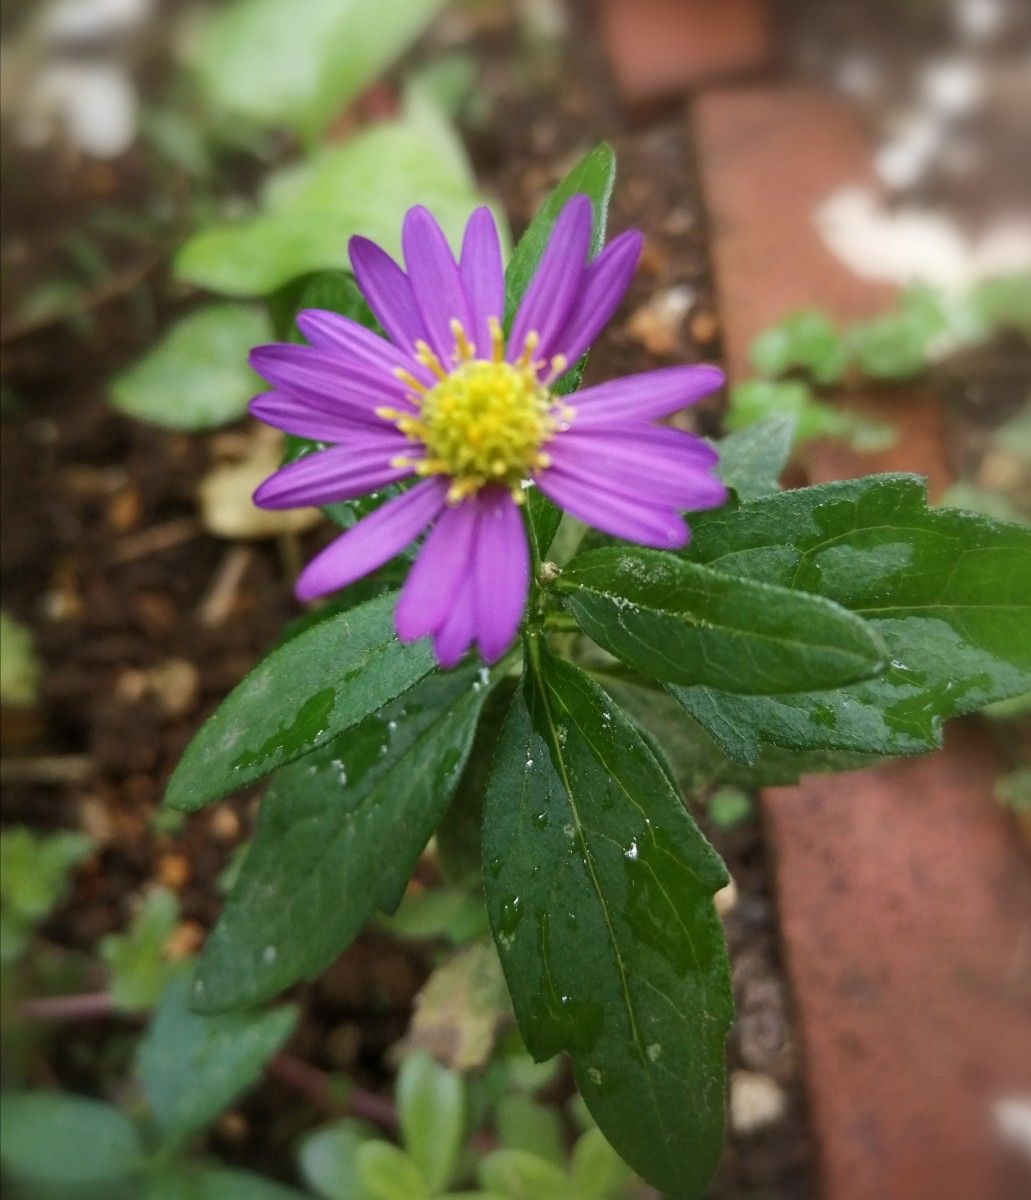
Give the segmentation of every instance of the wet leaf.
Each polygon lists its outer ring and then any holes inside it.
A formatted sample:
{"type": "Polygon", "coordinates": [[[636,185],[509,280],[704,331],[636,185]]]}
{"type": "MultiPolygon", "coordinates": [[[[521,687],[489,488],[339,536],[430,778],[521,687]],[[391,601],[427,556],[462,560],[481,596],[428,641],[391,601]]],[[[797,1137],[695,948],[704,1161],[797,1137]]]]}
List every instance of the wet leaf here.
{"type": "Polygon", "coordinates": [[[636,728],[606,695],[579,670],[534,648],[534,665],[516,696],[502,732],[486,799],[484,830],[485,883],[492,926],[526,1046],[539,1061],[566,1049],[571,1055],[578,1085],[599,1126],[620,1154],[652,1184],[678,1198],[698,1196],[714,1169],[722,1144],[724,1096],[724,1038],[733,1013],[726,950],[711,896],[728,880],[722,863],[701,836],[636,728]]]}
{"type": "Polygon", "coordinates": [[[248,353],[253,346],[271,340],[271,326],[263,310],[240,304],[218,304],[205,307],[179,321],[149,353],[111,381],[110,392],[111,404],[125,414],[169,428],[191,430],[215,429],[244,415],[249,401],[263,385],[247,364],[248,353]]]}
{"type": "Polygon", "coordinates": [[[166,1143],[175,1145],[195,1131],[203,1128],[257,1081],[268,1059],[280,1049],[292,1032],[299,1015],[294,1007],[206,1016],[193,1012],[190,1005],[195,992],[194,981],[188,975],[174,980],[166,989],[137,1052],[136,1069],[154,1119],[166,1143]]]}
{"type": "Polygon", "coordinates": [[[797,421],[791,414],[779,414],[743,428],[720,439],[715,445],[719,453],[718,475],[722,482],[733,489],[741,499],[748,500],[779,491],[779,479],[790,455],[797,421]]]}
{"type": "Polygon", "coordinates": [[[257,215],[201,230],[185,243],[173,264],[179,278],[220,293],[237,296],[267,295],[306,273],[349,267],[347,243],[352,234],[366,235],[392,254],[399,254],[402,220],[409,206],[421,202],[439,219],[454,247],[458,247],[465,221],[480,201],[463,148],[452,128],[437,113],[410,103],[402,120],[378,123],[341,144],[320,150],[303,163],[273,176],[265,186],[257,215]]]}
{"type": "Polygon", "coordinates": [[[397,594],[390,593],[317,624],[273,650],[236,687],[192,739],[169,782],[164,802],[174,809],[195,810],[318,748],[337,734],[359,723],[423,678],[435,665],[427,639],[405,646],[395,636],[392,619],[397,594]]]}
{"type": "Polygon", "coordinates": [[[884,648],[863,621],[824,598],[715,571],[662,551],[619,546],[583,552],[566,567],[555,587],[585,633],[605,649],[642,673],[679,684],[698,683],[750,694],[799,691],[867,678],[884,669],[884,648]]]}
{"type": "Polygon", "coordinates": [[[205,947],[198,972],[201,988],[196,1003],[214,1011],[267,998],[302,977],[312,977],[325,968],[348,944],[377,909],[392,910],[398,905],[412,870],[445,809],[468,754],[481,706],[493,680],[483,681],[478,670],[471,668],[435,676],[318,751],[277,774],[263,798],[257,829],[229,898],[205,947]]]}
{"type": "Polygon", "coordinates": [[[706,687],[670,689],[730,756],[741,762],[754,763],[764,742],[800,751],[839,750],[885,755],[919,754],[939,746],[943,721],[1031,688],[1031,529],[956,510],[927,508],[925,482],[914,476],[884,475],[796,490],[696,517],[690,558],[743,578],[816,592],[863,617],[876,629],[889,650],[889,668],[880,678],[835,690],[788,695],[744,696],[706,687]]]}
{"type": "Polygon", "coordinates": [[[521,298],[532,278],[556,220],[566,201],[575,194],[586,194],[592,201],[594,213],[591,254],[598,254],[604,242],[608,210],[615,179],[616,161],[612,147],[604,141],[583,157],[545,199],[513,252],[506,271],[506,326],[511,322],[521,298]]]}
{"type": "Polygon", "coordinates": [[[279,0],[234,0],[217,8],[196,39],[195,60],[200,82],[217,106],[263,124],[289,126],[309,140],[319,135],[334,117],[408,47],[442,5],[443,0],[379,0],[372,6],[361,0],[294,0],[287,6],[279,0]]]}

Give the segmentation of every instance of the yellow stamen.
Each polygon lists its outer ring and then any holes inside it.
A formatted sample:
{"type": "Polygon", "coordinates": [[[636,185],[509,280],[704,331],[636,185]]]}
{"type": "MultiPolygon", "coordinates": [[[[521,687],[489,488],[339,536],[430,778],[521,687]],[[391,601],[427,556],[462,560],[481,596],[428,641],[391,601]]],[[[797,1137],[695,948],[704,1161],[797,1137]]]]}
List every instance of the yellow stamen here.
{"type": "Polygon", "coordinates": [[[414,398],[423,396],[429,390],[426,385],[419,380],[410,372],[403,368],[399,367],[394,369],[393,375],[415,394],[414,398]]]}
{"type": "Polygon", "coordinates": [[[505,342],[504,335],[500,321],[497,317],[492,316],[487,320],[491,339],[491,361],[498,363],[502,362],[504,358],[505,342]]]}
{"type": "Polygon", "coordinates": [[[450,328],[455,341],[456,348],[455,353],[455,362],[469,361],[475,357],[475,345],[470,342],[460,321],[456,318],[452,318],[450,322],[450,328]]]}
{"type": "Polygon", "coordinates": [[[390,422],[425,453],[398,456],[390,461],[397,468],[411,467],[418,476],[441,475],[449,477],[447,504],[456,505],[486,486],[504,486],[519,504],[526,502],[525,481],[551,465],[552,459],[544,446],[574,418],[573,409],[551,394],[550,387],[569,368],[565,356],[554,355],[544,381],[539,376],[545,364],[535,358],[541,341],[537,331],[529,331],[516,361],[506,361],[504,337],[500,321],[492,316],[487,323],[490,333],[490,358],[480,358],[459,319],[449,322],[455,343],[449,371],[425,341],[415,342],[416,359],[437,378],[429,387],[401,367],[393,373],[410,389],[418,413],[386,405],[375,410],[377,416],[390,422]]]}
{"type": "Polygon", "coordinates": [[[442,381],[447,378],[447,373],[436,354],[424,340],[420,339],[415,342],[416,357],[419,362],[426,367],[442,381]]]}

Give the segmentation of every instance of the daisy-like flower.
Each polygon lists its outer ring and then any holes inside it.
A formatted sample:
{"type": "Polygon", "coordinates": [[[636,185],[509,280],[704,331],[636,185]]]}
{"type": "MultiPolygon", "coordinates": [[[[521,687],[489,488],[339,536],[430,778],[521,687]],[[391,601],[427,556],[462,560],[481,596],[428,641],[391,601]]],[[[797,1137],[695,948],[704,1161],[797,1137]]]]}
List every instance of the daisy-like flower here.
{"type": "Polygon", "coordinates": [[[309,345],[275,344],[254,349],[250,363],[273,389],[251,402],[254,416],[291,434],[335,445],[281,468],[256,490],[255,504],[274,509],[339,502],[410,479],[415,483],[348,529],[310,562],[297,580],[296,595],[304,601],[335,591],[379,567],[429,529],[399,596],[394,625],[402,642],[432,635],[437,660],[452,667],[474,643],[488,663],[501,658],[516,634],[526,602],[531,562],[521,507],[532,485],[579,520],[618,538],[658,548],[681,548],[690,536],[680,512],[717,506],[726,492],[712,473],[718,455],[697,436],[653,423],[720,387],[724,376],[712,366],[683,366],[651,371],[585,389],[568,399],[554,394],[554,384],[583,353],[612,315],[628,286],[643,244],[637,231],[625,232],[589,261],[593,209],[587,197],[576,194],[563,208],[506,337],[501,324],[506,297],[498,234],[490,211],[482,207],[470,217],[457,263],[439,226],[427,210],[415,206],[405,217],[402,240],[407,273],[367,238],[353,237],[348,248],[357,284],[386,334],[386,340],[340,314],[303,310],[296,320],[309,345]]]}

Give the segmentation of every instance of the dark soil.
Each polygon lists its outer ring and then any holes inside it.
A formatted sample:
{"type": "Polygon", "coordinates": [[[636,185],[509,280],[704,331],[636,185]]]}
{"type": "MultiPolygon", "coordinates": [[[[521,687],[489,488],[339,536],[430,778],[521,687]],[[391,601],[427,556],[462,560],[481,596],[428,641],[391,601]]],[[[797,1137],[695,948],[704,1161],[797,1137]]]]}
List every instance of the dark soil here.
{"type": "MultiPolygon", "coordinates": [[[[86,340],[58,324],[21,334],[9,347],[7,381],[16,401],[1,427],[4,608],[33,629],[45,669],[41,704],[31,714],[4,713],[5,821],[47,829],[82,825],[98,840],[99,852],[78,874],[74,896],[44,931],[49,941],[70,951],[94,952],[100,936],[123,928],[143,887],[156,881],[176,889],[182,902],[181,949],[194,950],[220,908],[216,879],[248,832],[255,798],[235,798],[171,831],[157,818],[163,784],[193,731],[298,610],[289,593],[295,566],[327,532],[308,534],[301,545],[257,540],[241,550],[202,531],[194,495],[200,478],[244,427],[213,437],[174,435],[122,418],[104,404],[105,379],[139,352],[151,332],[136,319],[132,294],[102,302],[86,340]],[[212,606],[213,588],[243,565],[237,584],[225,602],[212,606]]],[[[512,29],[488,23],[476,32],[491,115],[485,125],[465,130],[481,179],[503,201],[517,236],[546,192],[572,162],[602,136],[614,140],[621,164],[610,227],[638,226],[648,235],[644,262],[624,309],[591,358],[590,375],[599,378],[682,360],[719,360],[719,337],[688,121],[681,109],[631,119],[617,104],[598,42],[579,15],[559,55],[512,55],[512,29]],[[651,310],[658,295],[688,313],[672,321],[651,310]]],[[[713,1197],[769,1196],[792,1200],[813,1195],[812,1164],[789,1004],[780,962],[769,869],[758,825],[751,821],[731,832],[708,830],[732,871],[740,896],[727,921],[739,1015],[729,1048],[730,1066],[771,1074],[788,1092],[789,1114],[762,1136],[731,1137],[713,1197]]],[[[368,933],[304,994],[305,1016],[290,1053],[325,1070],[345,1070],[366,1087],[385,1089],[390,1072],[385,1054],[405,1031],[413,997],[429,969],[427,952],[377,933],[368,933]]],[[[220,1124],[210,1138],[212,1151],[232,1162],[290,1177],[290,1140],[317,1116],[307,1100],[271,1080],[220,1124]]],[[[48,1070],[67,1087],[97,1092],[108,1077],[109,1057],[124,1061],[124,1028],[93,1022],[65,1027],[54,1039],[48,1070]]],[[[56,236],[43,237],[23,205],[13,215],[23,254],[50,254],[56,236]]],[[[52,216],[71,226],[97,200],[88,180],[52,216]]],[[[157,313],[165,316],[182,303],[158,267],[150,282],[157,313]]],[[[696,419],[706,433],[718,429],[718,403],[700,407],[696,419]]],[[[140,181],[131,175],[106,181],[132,196],[140,181]]]]}

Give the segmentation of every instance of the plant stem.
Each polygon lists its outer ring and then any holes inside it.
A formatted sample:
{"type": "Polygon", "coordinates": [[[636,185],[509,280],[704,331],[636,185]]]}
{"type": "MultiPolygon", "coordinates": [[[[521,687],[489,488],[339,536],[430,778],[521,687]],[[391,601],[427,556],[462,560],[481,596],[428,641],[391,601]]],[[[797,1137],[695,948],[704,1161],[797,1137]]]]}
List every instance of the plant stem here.
{"type": "Polygon", "coordinates": [[[394,1105],[388,1098],[368,1090],[349,1085],[344,1093],[339,1096],[331,1075],[291,1055],[280,1053],[268,1063],[267,1074],[282,1084],[304,1094],[315,1106],[327,1115],[334,1116],[349,1115],[366,1120],[395,1135],[398,1130],[398,1122],[394,1105]]]}
{"type": "Polygon", "coordinates": [[[115,1014],[116,1010],[111,995],[105,992],[49,997],[42,997],[24,1000],[18,1006],[19,1014],[28,1020],[49,1021],[79,1021],[106,1018],[115,1014]]]}

